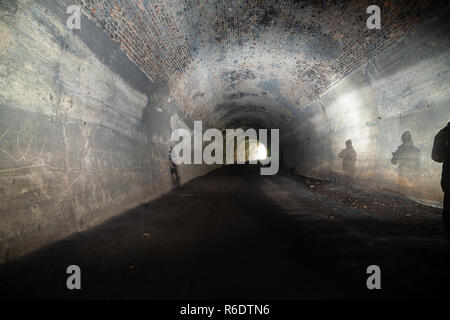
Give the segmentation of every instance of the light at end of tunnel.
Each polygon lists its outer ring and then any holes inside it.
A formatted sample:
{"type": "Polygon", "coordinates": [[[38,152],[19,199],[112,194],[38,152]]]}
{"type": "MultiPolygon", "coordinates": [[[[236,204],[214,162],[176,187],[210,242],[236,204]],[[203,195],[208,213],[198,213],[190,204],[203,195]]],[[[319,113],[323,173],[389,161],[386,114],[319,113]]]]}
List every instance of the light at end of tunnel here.
{"type": "Polygon", "coordinates": [[[256,160],[265,160],[267,157],[267,150],[263,143],[258,143],[257,149],[256,160]]]}

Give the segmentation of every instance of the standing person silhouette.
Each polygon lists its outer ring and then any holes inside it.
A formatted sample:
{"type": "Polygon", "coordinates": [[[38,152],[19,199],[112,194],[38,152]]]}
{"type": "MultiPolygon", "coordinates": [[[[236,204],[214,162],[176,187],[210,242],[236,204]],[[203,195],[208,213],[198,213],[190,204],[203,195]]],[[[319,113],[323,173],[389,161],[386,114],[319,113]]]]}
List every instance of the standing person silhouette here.
{"type": "Polygon", "coordinates": [[[172,147],[169,147],[168,151],[169,159],[170,170],[172,182],[174,187],[178,187],[180,184],[178,171],[177,166],[172,160],[171,153],[172,155],[172,147]]]}
{"type": "Polygon", "coordinates": [[[447,235],[447,239],[450,244],[450,239],[449,235],[450,231],[450,148],[449,144],[450,136],[450,121],[445,128],[440,130],[436,136],[435,135],[432,151],[432,159],[437,162],[443,163],[442,173],[441,186],[444,192],[443,215],[443,219],[447,235]]]}
{"type": "Polygon", "coordinates": [[[405,131],[401,136],[402,144],[398,148],[392,155],[391,163],[394,165],[398,165],[399,173],[400,177],[414,177],[418,172],[420,168],[419,163],[420,151],[414,144],[412,140],[412,136],[409,131],[405,131]]]}
{"type": "Polygon", "coordinates": [[[346,148],[341,151],[338,156],[343,159],[342,162],[343,170],[346,177],[350,177],[354,175],[355,171],[355,166],[357,154],[352,145],[352,141],[347,139],[346,144],[346,148]]]}

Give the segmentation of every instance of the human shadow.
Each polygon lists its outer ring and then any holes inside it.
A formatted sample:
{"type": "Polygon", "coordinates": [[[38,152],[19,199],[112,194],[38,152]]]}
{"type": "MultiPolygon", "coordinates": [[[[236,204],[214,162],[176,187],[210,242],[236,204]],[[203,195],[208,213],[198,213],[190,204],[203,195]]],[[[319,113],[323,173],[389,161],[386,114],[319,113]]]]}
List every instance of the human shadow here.
{"type": "Polygon", "coordinates": [[[403,179],[407,179],[411,183],[416,183],[418,177],[420,173],[420,164],[419,160],[420,156],[420,150],[414,144],[412,140],[412,136],[409,131],[405,131],[401,136],[402,143],[392,155],[391,163],[398,166],[399,177],[400,181],[398,182],[402,183],[403,179]]]}
{"type": "Polygon", "coordinates": [[[349,178],[353,177],[355,173],[356,163],[357,154],[352,145],[352,141],[347,139],[346,144],[346,148],[341,150],[338,156],[342,159],[342,164],[344,175],[348,178],[349,178]]]}

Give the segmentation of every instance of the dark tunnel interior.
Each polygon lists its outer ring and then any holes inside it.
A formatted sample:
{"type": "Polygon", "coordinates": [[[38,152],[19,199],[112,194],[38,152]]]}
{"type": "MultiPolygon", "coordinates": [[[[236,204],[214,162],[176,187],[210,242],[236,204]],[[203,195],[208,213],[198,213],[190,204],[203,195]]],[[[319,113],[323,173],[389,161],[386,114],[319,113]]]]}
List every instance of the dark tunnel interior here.
{"type": "Polygon", "coordinates": [[[198,0],[0,0],[0,299],[348,299],[446,298],[450,279],[449,230],[450,155],[450,10],[449,1],[390,1],[198,0]],[[82,279],[70,277],[80,269],[82,279]]]}

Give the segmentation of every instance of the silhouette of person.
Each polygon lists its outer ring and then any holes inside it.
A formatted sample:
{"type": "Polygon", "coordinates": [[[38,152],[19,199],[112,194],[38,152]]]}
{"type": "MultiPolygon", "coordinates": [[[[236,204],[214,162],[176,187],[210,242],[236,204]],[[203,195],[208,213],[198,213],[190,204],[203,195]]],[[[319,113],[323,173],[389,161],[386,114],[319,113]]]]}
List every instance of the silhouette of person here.
{"type": "Polygon", "coordinates": [[[398,165],[399,173],[400,177],[403,177],[417,174],[420,166],[419,165],[420,150],[415,146],[412,140],[412,137],[409,131],[405,131],[401,136],[402,144],[398,148],[392,155],[391,163],[394,165],[398,165]]]}
{"type": "Polygon", "coordinates": [[[449,235],[450,231],[450,147],[449,143],[450,137],[450,121],[445,128],[440,130],[436,136],[435,135],[432,151],[432,159],[437,162],[443,163],[442,173],[441,186],[444,192],[443,215],[442,216],[447,235],[447,239],[450,244],[450,239],[449,235]]]}
{"type": "Polygon", "coordinates": [[[179,179],[178,170],[176,165],[172,160],[171,154],[172,152],[172,147],[169,147],[168,153],[170,162],[170,170],[173,186],[178,187],[179,185],[179,179]]]}
{"type": "Polygon", "coordinates": [[[348,176],[353,176],[353,175],[355,171],[355,166],[357,154],[352,145],[352,141],[347,139],[346,144],[346,148],[341,151],[338,156],[343,159],[342,162],[343,170],[345,175],[348,176]]]}

